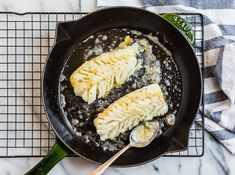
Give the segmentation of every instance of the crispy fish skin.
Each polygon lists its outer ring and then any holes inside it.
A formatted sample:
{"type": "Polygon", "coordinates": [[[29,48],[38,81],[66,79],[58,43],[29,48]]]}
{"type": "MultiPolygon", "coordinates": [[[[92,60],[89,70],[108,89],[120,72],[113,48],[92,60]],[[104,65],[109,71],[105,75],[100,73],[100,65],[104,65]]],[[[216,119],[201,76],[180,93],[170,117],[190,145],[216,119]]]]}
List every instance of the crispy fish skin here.
{"type": "Polygon", "coordinates": [[[70,78],[71,85],[73,86],[75,95],[82,97],[89,105],[97,99],[107,96],[112,89],[121,85],[133,74],[136,69],[141,68],[137,57],[143,50],[140,45],[136,43],[129,45],[132,39],[128,36],[120,45],[117,49],[111,52],[105,53],[98,56],[91,60],[87,61],[74,71],[70,78]]]}
{"type": "Polygon", "coordinates": [[[153,119],[153,117],[164,115],[168,111],[168,107],[163,95],[162,91],[157,83],[149,85],[134,91],[124,96],[113,103],[106,108],[103,112],[99,113],[97,117],[94,121],[94,124],[99,135],[102,141],[109,139],[113,140],[122,133],[132,129],[133,127],[137,126],[140,122],[153,119]]]}

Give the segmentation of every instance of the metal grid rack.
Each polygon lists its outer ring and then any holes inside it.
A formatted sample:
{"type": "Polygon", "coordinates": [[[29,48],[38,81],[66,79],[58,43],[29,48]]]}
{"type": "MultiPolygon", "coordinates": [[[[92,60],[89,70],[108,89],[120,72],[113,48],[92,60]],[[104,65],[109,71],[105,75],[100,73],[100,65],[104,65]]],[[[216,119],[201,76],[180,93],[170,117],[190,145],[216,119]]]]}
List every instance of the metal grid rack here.
{"type": "MultiPolygon", "coordinates": [[[[41,75],[46,58],[54,42],[56,24],[60,21],[67,21],[81,18],[86,13],[27,13],[23,14],[11,13],[6,13],[2,12],[0,15],[0,157],[38,157],[46,155],[55,142],[55,136],[49,125],[42,105],[40,89],[41,81],[41,75]]],[[[189,147],[187,151],[180,152],[166,155],[167,156],[199,156],[203,155],[204,145],[204,132],[203,128],[204,124],[202,114],[196,120],[198,124],[193,125],[190,132],[189,143],[189,147]]],[[[180,14],[193,26],[196,36],[196,41],[194,48],[200,64],[203,66],[203,37],[202,16],[199,14],[180,14]]]]}

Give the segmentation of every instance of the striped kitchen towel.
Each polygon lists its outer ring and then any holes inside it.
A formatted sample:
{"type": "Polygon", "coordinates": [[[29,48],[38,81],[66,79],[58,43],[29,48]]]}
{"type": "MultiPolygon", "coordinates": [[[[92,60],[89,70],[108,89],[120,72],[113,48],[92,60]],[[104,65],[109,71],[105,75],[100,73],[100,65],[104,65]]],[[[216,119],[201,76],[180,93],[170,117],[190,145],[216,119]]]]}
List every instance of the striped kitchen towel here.
{"type": "Polygon", "coordinates": [[[204,76],[205,88],[204,92],[205,112],[206,116],[205,121],[205,129],[209,132],[233,154],[235,154],[235,75],[235,1],[219,0],[208,1],[198,0],[192,0],[188,1],[184,0],[139,0],[98,0],[98,7],[115,6],[129,6],[142,7],[156,13],[201,13],[204,17],[204,49],[205,63],[204,76]]]}

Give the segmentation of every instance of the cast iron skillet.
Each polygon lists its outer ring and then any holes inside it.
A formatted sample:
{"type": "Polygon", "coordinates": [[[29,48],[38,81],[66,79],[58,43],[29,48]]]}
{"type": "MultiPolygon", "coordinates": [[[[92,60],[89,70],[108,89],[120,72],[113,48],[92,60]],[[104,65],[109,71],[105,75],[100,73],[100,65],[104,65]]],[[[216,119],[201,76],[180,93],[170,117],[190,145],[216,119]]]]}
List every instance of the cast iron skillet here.
{"type": "Polygon", "coordinates": [[[101,151],[95,148],[90,147],[76,136],[72,130],[68,121],[64,115],[60,105],[59,84],[59,79],[64,66],[72,53],[71,47],[76,43],[83,40],[96,32],[111,28],[127,28],[150,31],[154,33],[159,32],[164,34],[172,43],[173,50],[172,51],[174,59],[178,66],[182,80],[182,96],[180,106],[176,118],[176,124],[165,132],[157,141],[142,149],[136,149],[134,148],[129,150],[113,163],[113,165],[122,167],[139,165],[153,160],[164,154],[186,149],[188,144],[188,140],[189,130],[197,112],[200,103],[202,91],[202,81],[200,69],[195,55],[191,46],[194,40],[194,35],[192,29],[182,18],[175,14],[166,14],[162,16],[140,9],[128,7],[117,7],[100,10],[90,14],[79,20],[57,24],[57,33],[54,47],[51,51],[44,69],[44,75],[42,89],[44,105],[49,121],[57,136],[58,140],[56,144],[46,157],[42,161],[26,174],[45,174],[60,160],[64,157],[72,153],[72,152],[88,160],[99,163],[103,163],[115,153],[101,151]]]}

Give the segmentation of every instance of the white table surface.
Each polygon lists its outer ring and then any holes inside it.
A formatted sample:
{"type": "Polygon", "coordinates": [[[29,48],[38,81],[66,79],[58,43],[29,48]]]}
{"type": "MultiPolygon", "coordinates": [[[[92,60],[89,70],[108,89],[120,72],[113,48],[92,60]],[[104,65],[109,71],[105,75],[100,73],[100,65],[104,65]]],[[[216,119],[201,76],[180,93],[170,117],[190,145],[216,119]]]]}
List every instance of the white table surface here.
{"type": "MultiPolygon", "coordinates": [[[[168,158],[164,157],[145,165],[131,168],[110,168],[103,174],[110,175],[154,175],[158,174],[163,175],[228,175],[235,175],[235,156],[233,156],[222,146],[215,141],[207,132],[205,135],[205,153],[203,157],[189,158],[168,158]]],[[[52,11],[57,12],[79,12],[79,0],[0,0],[0,11],[9,11],[22,13],[25,12],[48,12],[52,11]]],[[[84,175],[96,167],[96,165],[81,158],[65,158],[58,164],[57,164],[49,174],[52,175],[84,175]]],[[[37,163],[42,158],[2,158],[0,161],[0,175],[19,175],[23,174],[37,163]]],[[[85,12],[95,11],[96,7],[96,0],[82,0],[81,10],[85,12]]]]}

